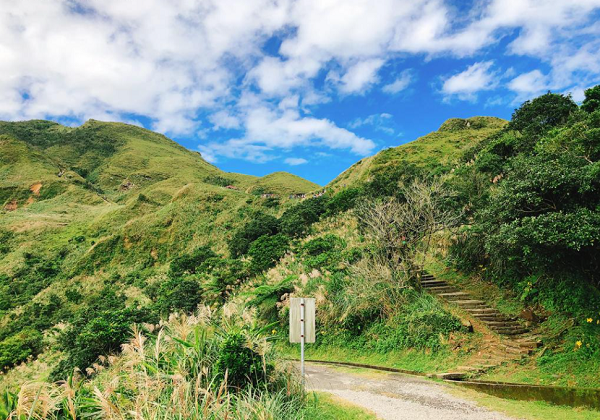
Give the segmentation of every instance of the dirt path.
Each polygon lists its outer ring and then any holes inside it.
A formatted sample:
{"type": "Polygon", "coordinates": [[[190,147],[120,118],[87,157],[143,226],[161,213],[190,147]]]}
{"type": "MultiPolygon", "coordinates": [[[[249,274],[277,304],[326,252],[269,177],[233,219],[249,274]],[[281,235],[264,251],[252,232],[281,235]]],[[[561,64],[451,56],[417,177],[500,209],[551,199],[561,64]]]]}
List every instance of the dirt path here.
{"type": "Polygon", "coordinates": [[[405,419],[410,420],[514,420],[506,415],[482,408],[469,401],[458,398],[450,394],[445,388],[449,385],[439,384],[422,378],[406,375],[365,371],[364,369],[336,368],[318,364],[307,364],[306,371],[307,375],[306,380],[307,388],[311,390],[328,392],[367,409],[375,413],[379,418],[387,420],[405,419]]]}

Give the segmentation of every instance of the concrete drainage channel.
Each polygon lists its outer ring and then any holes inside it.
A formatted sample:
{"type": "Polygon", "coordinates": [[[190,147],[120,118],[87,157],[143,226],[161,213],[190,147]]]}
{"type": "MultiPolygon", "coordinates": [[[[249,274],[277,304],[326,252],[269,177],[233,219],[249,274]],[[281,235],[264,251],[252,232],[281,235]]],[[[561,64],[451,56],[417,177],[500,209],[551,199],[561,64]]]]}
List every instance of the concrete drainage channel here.
{"type": "MultiPolygon", "coordinates": [[[[558,405],[577,407],[588,407],[596,410],[600,410],[600,389],[577,388],[509,383],[474,380],[456,377],[451,379],[443,379],[444,382],[450,383],[472,389],[502,398],[527,401],[542,401],[558,405]]],[[[381,371],[419,376],[424,377],[437,377],[437,375],[428,375],[423,373],[387,367],[376,366],[365,364],[346,362],[337,362],[321,360],[306,360],[306,362],[342,366],[366,368],[381,371]]]]}

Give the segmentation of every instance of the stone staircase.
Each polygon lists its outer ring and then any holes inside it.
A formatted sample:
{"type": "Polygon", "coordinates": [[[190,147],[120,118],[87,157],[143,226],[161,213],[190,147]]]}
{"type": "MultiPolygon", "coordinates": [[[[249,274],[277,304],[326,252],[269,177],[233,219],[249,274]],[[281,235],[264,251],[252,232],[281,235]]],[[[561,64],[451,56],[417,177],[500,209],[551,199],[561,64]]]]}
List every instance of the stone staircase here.
{"type": "Polygon", "coordinates": [[[484,334],[484,343],[478,354],[469,361],[469,366],[459,366],[456,372],[438,374],[437,377],[444,379],[454,379],[477,375],[509,361],[517,360],[531,353],[541,344],[539,339],[529,328],[525,326],[516,318],[510,317],[501,313],[484,302],[474,298],[468,293],[459,289],[443,280],[436,279],[433,275],[426,273],[421,276],[421,285],[428,292],[456,306],[467,313],[494,334],[484,334]]]}

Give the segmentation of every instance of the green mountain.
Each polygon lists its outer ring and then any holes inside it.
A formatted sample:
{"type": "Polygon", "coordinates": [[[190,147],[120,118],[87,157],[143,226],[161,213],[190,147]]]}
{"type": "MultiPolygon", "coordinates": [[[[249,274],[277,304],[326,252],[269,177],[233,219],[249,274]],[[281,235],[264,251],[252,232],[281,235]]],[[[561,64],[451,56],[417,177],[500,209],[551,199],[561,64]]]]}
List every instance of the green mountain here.
{"type": "Polygon", "coordinates": [[[130,125],[89,121],[76,129],[45,121],[0,124],[0,369],[8,370],[4,380],[10,387],[27,379],[64,379],[76,368],[85,370],[101,356],[117,353],[130,336],[131,324],[154,325],[172,312],[194,312],[199,304],[224,316],[237,312],[247,332],[268,329],[284,343],[289,294],[315,296],[320,313],[315,357],[342,357],[392,365],[430,373],[470,363],[473,355],[488,352],[489,337],[503,339],[457,308],[419,290],[422,268],[479,298],[508,319],[528,313],[528,326],[544,342],[545,350],[513,363],[497,378],[522,380],[525,363],[532,381],[595,386],[600,364],[598,294],[600,183],[600,112],[588,98],[581,107],[565,96],[548,94],[520,106],[509,122],[489,116],[447,120],[436,132],[358,162],[329,184],[326,195],[300,200],[289,196],[319,190],[320,186],[284,172],[259,178],[224,172],[164,136],[130,125]],[[35,356],[24,373],[12,367],[35,356]],[[464,327],[465,321],[474,322],[476,334],[464,327]]]}

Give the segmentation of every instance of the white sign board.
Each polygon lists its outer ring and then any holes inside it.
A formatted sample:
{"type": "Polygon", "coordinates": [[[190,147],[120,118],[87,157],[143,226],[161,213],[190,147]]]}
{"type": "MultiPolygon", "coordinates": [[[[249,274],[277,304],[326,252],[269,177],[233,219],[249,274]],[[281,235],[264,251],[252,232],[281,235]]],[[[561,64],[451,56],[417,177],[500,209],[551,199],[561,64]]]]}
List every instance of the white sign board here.
{"type": "Polygon", "coordinates": [[[290,343],[315,343],[315,298],[290,298],[289,323],[289,335],[290,343]],[[304,335],[304,340],[302,340],[302,335],[304,335]],[[304,304],[304,308],[302,308],[302,304],[304,304]],[[304,324],[304,328],[302,328],[302,324],[304,324]],[[304,333],[302,333],[302,329],[304,329],[304,333]]]}

